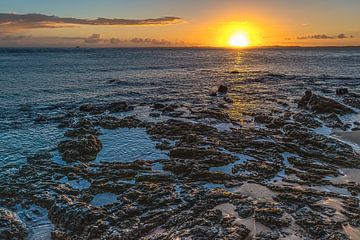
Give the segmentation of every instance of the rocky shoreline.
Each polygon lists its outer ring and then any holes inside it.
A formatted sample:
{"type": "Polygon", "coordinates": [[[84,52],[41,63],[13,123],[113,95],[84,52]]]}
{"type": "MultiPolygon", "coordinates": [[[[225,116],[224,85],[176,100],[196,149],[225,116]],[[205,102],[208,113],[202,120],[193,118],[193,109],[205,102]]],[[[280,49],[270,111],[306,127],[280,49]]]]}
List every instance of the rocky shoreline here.
{"type": "Polygon", "coordinates": [[[236,90],[238,86],[229,87],[221,85],[217,92],[209,93],[211,103],[202,106],[163,102],[156,102],[149,104],[148,120],[139,118],[135,112],[139,106],[123,102],[115,102],[97,105],[85,104],[61,117],[53,118],[43,115],[37,117],[34,122],[41,124],[56,123],[64,132],[64,140],[58,143],[58,148],[54,151],[41,152],[27,157],[27,162],[17,170],[0,169],[4,174],[0,175],[0,239],[27,239],[31,234],[27,225],[17,214],[17,208],[28,209],[35,205],[44,210],[50,227],[49,236],[56,240],[85,239],[298,239],[355,239],[360,236],[359,179],[355,177],[359,172],[360,155],[349,145],[329,135],[319,134],[319,129],[325,128],[357,133],[360,124],[356,122],[344,123],[340,118],[345,115],[358,114],[360,107],[360,96],[345,89],[338,89],[334,95],[339,101],[308,91],[292,103],[279,99],[269,99],[276,102],[276,108],[269,108],[264,104],[258,109],[243,112],[244,104],[236,90]],[[96,162],[98,154],[105,148],[112,148],[100,141],[103,129],[111,130],[132,129],[143,129],[160,151],[167,155],[167,159],[120,159],[114,162],[96,162]],[[62,162],[54,161],[54,153],[60,154],[62,162]],[[246,116],[239,117],[239,112],[246,116]]]}

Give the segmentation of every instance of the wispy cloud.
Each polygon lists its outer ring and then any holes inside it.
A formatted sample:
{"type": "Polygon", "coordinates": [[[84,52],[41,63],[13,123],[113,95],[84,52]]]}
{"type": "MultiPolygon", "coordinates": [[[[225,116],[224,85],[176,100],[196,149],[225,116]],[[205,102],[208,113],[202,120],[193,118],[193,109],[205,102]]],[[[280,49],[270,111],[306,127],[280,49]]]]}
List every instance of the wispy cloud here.
{"type": "Polygon", "coordinates": [[[57,36],[40,37],[28,35],[14,35],[8,34],[0,35],[0,45],[16,45],[29,46],[41,44],[48,45],[67,45],[71,46],[74,45],[97,46],[161,46],[181,46],[185,43],[178,41],[174,42],[163,39],[145,38],[138,38],[122,39],[113,37],[111,38],[104,38],[99,34],[94,33],[88,37],[55,37],[57,36]]]}
{"type": "Polygon", "coordinates": [[[87,19],[73,18],[66,18],[54,16],[50,16],[41,14],[24,14],[4,13],[0,13],[0,27],[5,32],[4,28],[8,29],[6,30],[41,28],[60,28],[69,27],[72,25],[112,26],[120,26],[124,25],[128,26],[147,25],[164,25],[175,24],[183,22],[183,19],[178,17],[165,17],[150,19],[121,19],[115,18],[111,19],[107,18],[87,19]]]}
{"type": "Polygon", "coordinates": [[[354,38],[354,36],[348,36],[345,34],[341,33],[341,34],[334,36],[332,36],[324,34],[313,35],[309,36],[305,36],[297,37],[298,40],[303,40],[314,39],[318,40],[335,39],[343,39],[354,38]]]}

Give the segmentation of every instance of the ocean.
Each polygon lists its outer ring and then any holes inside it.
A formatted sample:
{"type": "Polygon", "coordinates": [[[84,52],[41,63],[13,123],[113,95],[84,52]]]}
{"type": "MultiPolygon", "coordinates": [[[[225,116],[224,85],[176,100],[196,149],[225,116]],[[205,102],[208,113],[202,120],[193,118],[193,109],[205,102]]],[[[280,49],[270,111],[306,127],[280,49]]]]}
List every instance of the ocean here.
{"type": "Polygon", "coordinates": [[[45,126],[34,123],[34,119],[41,114],[61,115],[68,110],[84,103],[99,103],[117,100],[134,102],[146,105],[158,100],[191,104],[205,104],[209,97],[209,93],[222,83],[233,82],[243,82],[249,79],[268,78],[261,82],[249,83],[248,91],[245,84],[243,90],[251,92],[255,91],[260,100],[270,91],[282,91],[291,98],[300,94],[306,87],[325,92],[331,89],[345,85],[355,92],[360,92],[360,48],[293,48],[241,49],[237,50],[229,49],[65,49],[11,48],[0,50],[0,164],[19,163],[24,161],[27,155],[43,149],[51,149],[62,136],[62,130],[51,124],[45,126]],[[296,88],[293,94],[289,94],[289,88],[296,88]],[[235,70],[239,74],[230,74],[235,70]]]}

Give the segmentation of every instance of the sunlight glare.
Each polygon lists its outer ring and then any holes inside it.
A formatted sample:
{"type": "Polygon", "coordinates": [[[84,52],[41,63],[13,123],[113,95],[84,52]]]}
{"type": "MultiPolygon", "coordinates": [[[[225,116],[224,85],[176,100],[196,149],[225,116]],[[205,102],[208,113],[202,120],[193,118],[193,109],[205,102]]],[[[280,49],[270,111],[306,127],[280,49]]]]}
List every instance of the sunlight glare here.
{"type": "Polygon", "coordinates": [[[244,47],[249,46],[250,42],[247,36],[244,34],[236,33],[238,34],[233,35],[229,40],[229,45],[232,47],[244,47]]]}

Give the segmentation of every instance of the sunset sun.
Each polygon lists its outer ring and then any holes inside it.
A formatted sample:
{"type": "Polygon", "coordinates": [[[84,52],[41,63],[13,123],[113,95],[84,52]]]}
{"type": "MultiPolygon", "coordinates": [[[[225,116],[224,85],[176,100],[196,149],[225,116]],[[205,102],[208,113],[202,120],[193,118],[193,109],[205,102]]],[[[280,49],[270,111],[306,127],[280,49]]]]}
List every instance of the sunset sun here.
{"type": "Polygon", "coordinates": [[[250,42],[246,34],[242,34],[238,33],[230,37],[229,41],[229,45],[232,47],[246,47],[250,45],[250,42]]]}

